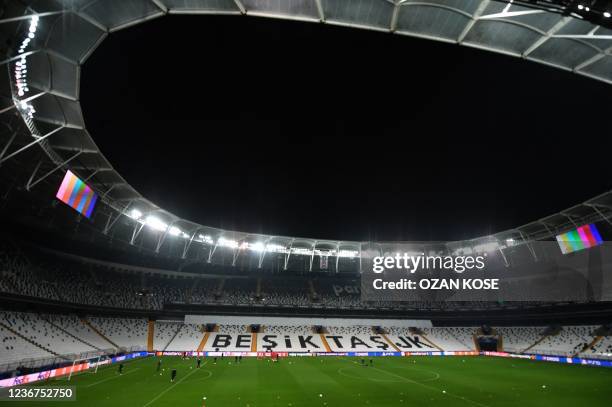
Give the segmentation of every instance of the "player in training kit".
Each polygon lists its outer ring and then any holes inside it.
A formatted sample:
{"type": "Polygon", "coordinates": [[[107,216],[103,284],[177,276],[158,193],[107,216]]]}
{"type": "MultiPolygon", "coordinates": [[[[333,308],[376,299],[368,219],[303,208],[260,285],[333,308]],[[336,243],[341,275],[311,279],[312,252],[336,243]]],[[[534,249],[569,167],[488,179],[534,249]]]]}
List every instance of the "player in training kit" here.
{"type": "Polygon", "coordinates": [[[123,374],[123,370],[124,366],[122,363],[120,364],[119,365],[118,371],[120,375],[123,374]]]}
{"type": "Polygon", "coordinates": [[[161,368],[161,365],[162,361],[163,360],[159,359],[157,365],[157,372],[159,372],[161,368]]]}
{"type": "Polygon", "coordinates": [[[175,382],[174,381],[176,377],[177,372],[176,369],[173,369],[171,373],[171,382],[175,382]]]}
{"type": "Polygon", "coordinates": [[[201,366],[201,359],[202,358],[198,357],[197,362],[197,368],[199,369],[201,366]]]}

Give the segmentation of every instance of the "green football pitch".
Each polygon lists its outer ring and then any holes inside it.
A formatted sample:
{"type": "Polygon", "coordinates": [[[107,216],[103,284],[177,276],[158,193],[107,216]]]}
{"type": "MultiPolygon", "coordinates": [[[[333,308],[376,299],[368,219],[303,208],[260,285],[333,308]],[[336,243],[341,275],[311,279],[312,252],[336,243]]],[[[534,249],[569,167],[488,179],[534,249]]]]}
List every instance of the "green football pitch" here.
{"type": "Polygon", "coordinates": [[[135,407],[184,406],[201,407],[205,396],[205,407],[230,406],[268,407],[275,406],[291,407],[336,406],[445,406],[487,407],[500,406],[609,406],[612,399],[612,369],[490,357],[374,357],[372,366],[362,366],[359,358],[337,357],[296,357],[283,359],[276,364],[266,359],[244,358],[238,365],[232,358],[218,359],[215,364],[212,358],[203,358],[201,369],[196,369],[196,359],[183,360],[179,357],[163,357],[161,373],[156,372],[157,358],[150,357],[125,363],[123,375],[118,375],[118,365],[107,366],[94,373],[80,373],[69,382],[63,377],[36,386],[75,386],[77,402],[18,402],[18,406],[98,406],[135,407]],[[177,379],[171,384],[169,373],[173,369],[177,369],[177,379]]]}

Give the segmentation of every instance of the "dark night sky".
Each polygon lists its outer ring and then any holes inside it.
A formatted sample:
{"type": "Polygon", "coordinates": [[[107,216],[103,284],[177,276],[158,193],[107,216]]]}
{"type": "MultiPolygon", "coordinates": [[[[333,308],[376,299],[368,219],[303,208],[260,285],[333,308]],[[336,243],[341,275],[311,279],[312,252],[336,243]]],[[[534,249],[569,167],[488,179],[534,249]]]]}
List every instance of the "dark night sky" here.
{"type": "Polygon", "coordinates": [[[82,72],[81,97],[88,129],[111,163],[144,195],[177,215],[212,226],[274,234],[361,240],[439,240],[475,237],[522,224],[567,207],[612,188],[609,135],[612,86],[527,61],[463,47],[402,36],[316,24],[230,16],[170,16],[111,34],[87,62],[82,72]]]}

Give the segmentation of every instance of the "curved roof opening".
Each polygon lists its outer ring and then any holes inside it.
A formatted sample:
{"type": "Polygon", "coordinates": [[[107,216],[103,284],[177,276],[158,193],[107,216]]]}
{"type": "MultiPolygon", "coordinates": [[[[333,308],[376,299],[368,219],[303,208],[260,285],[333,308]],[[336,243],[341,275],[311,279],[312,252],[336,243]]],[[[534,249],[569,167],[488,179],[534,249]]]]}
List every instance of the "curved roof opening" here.
{"type": "MultiPolygon", "coordinates": [[[[464,239],[505,230],[581,202],[611,187],[607,176],[583,176],[563,166],[574,159],[577,134],[598,134],[603,122],[586,118],[603,118],[612,100],[609,90],[599,82],[531,62],[455,45],[340,27],[295,22],[211,16],[169,16],[110,35],[83,66],[81,77],[81,101],[87,126],[106,158],[139,192],[173,214],[208,226],[259,233],[364,240],[464,239]]],[[[589,159],[592,175],[609,172],[604,150],[593,150],[589,159]]]]}
{"type": "MultiPolygon", "coordinates": [[[[211,232],[196,240],[207,244],[212,235],[231,246],[275,227],[263,224],[255,225],[247,234],[201,226],[198,219],[189,220],[143,195],[101,151],[82,114],[81,81],[83,66],[96,49],[118,31],[169,14],[229,14],[273,17],[382,31],[369,35],[393,42],[410,37],[420,37],[485,50],[558,68],[547,70],[556,82],[549,88],[551,78],[520,69],[511,74],[509,59],[501,59],[495,69],[476,72],[461,58],[448,59],[449,53],[429,51],[439,62],[425,67],[422,52],[414,52],[417,42],[405,44],[395,52],[387,52],[378,39],[367,58],[356,59],[330,79],[320,49],[298,54],[309,71],[298,77],[288,70],[282,94],[293,95],[291,84],[298,83],[313,102],[298,112],[312,112],[308,120],[281,124],[280,139],[298,126],[308,137],[333,128],[354,143],[365,158],[351,157],[351,166],[342,165],[337,158],[347,150],[341,137],[321,136],[340,145],[334,147],[315,142],[305,148],[309,160],[303,164],[280,151],[281,162],[273,168],[298,187],[291,196],[306,190],[309,199],[300,200],[306,211],[289,207],[288,217],[299,219],[302,225],[313,225],[313,219],[353,238],[372,240],[439,238],[431,226],[434,221],[448,234],[448,222],[460,220],[474,226],[456,198],[467,192],[472,200],[465,207],[482,208],[483,199],[477,195],[482,185],[495,185],[494,206],[534,208],[542,199],[551,199],[550,208],[563,207],[562,199],[543,192],[541,177],[559,193],[577,185],[583,186],[602,179],[581,175],[572,179],[559,164],[575,159],[574,141],[559,143],[559,132],[583,142],[600,131],[608,96],[599,99],[570,90],[564,70],[609,83],[611,31],[584,19],[569,9],[564,13],[487,0],[433,0],[428,2],[372,0],[220,1],[126,0],[118,1],[77,1],[68,5],[42,1],[28,6],[15,2],[3,21],[3,31],[15,37],[12,57],[2,62],[10,68],[12,102],[3,107],[3,112],[17,111],[24,120],[25,134],[35,140],[49,159],[42,170],[72,169],[92,184],[104,203],[105,233],[119,220],[133,225],[132,244],[144,224],[166,228],[156,240],[158,250],[169,231],[188,240],[202,231],[211,232]],[[388,231],[354,230],[343,226],[338,215],[315,205],[327,202],[354,225],[361,225],[395,207],[399,216],[387,216],[388,231]],[[350,109],[350,127],[325,125],[339,121],[333,114],[346,106],[333,96],[343,93],[350,109]],[[424,103],[437,108],[448,103],[451,115],[422,115],[424,103]],[[475,104],[465,97],[474,94],[478,84],[484,92],[475,104]],[[407,124],[380,128],[411,113],[407,124]],[[348,191],[343,195],[352,199],[328,198],[341,187],[348,191]],[[449,66],[463,75],[463,80],[449,79],[449,66]],[[517,193],[509,192],[509,186],[531,184],[517,193]],[[380,191],[376,199],[361,196],[361,192],[380,191]],[[379,196],[399,191],[404,195],[381,200],[379,196]],[[448,138],[437,137],[432,131],[441,127],[448,138]],[[416,210],[405,206],[424,196],[416,210]],[[435,75],[426,81],[415,68],[435,75]],[[423,181],[423,174],[437,174],[433,182],[423,181]],[[373,201],[386,203],[382,211],[371,206],[373,201]],[[433,216],[424,216],[418,211],[434,208],[433,216]],[[309,168],[323,169],[323,175],[308,173],[309,168]],[[390,179],[390,175],[405,174],[398,183],[390,179]],[[564,101],[558,108],[551,108],[551,101],[564,101]],[[363,66],[367,67],[359,77],[352,74],[363,66]],[[303,179],[293,182],[292,174],[302,174],[303,179]],[[458,83],[461,88],[449,93],[449,87],[458,83]],[[534,125],[533,117],[549,119],[534,125]],[[484,130],[484,136],[476,137],[474,129],[484,130]],[[346,167],[358,173],[345,176],[346,167]],[[372,168],[388,170],[371,175],[372,168]],[[508,94],[523,91],[513,100],[508,94]],[[317,126],[310,131],[302,122],[317,126]],[[373,165],[372,155],[381,159],[373,165]],[[354,201],[364,205],[355,209],[354,201]]],[[[223,164],[211,169],[201,165],[168,180],[172,184],[194,186],[196,173],[229,173],[227,161],[236,158],[236,146],[249,149],[242,156],[259,156],[261,151],[251,148],[265,143],[233,143],[232,135],[219,138],[224,145],[210,153],[223,164]]],[[[274,90],[253,76],[262,58],[260,43],[244,49],[244,37],[225,46],[239,55],[252,55],[246,66],[233,66],[232,84],[259,84],[258,91],[267,97],[274,90]]],[[[217,36],[213,33],[179,55],[170,43],[167,73],[179,90],[199,75],[181,76],[190,56],[207,51],[200,44],[217,36]]],[[[608,196],[599,196],[561,213],[553,228],[562,229],[577,221],[601,219],[599,199],[607,202],[608,196]]],[[[162,164],[171,156],[179,167],[192,158],[165,149],[161,160],[142,153],[153,150],[150,137],[125,153],[149,167],[164,169],[162,164]]],[[[201,111],[170,97],[160,97],[156,106],[169,106],[164,112],[201,116],[201,111]]],[[[548,223],[536,222],[518,228],[524,240],[551,235],[548,223]]],[[[340,52],[353,45],[361,52],[369,40],[357,41],[357,33],[328,53],[351,61],[351,55],[340,52]]],[[[229,111],[241,111],[240,91],[221,99],[229,111]]],[[[590,155],[589,168],[594,175],[607,170],[596,155],[590,155]]],[[[212,198],[187,199],[171,191],[160,196],[172,196],[196,206],[212,198]]],[[[256,213],[255,220],[282,218],[282,211],[272,208],[267,216],[256,213]]],[[[509,215],[484,215],[481,208],[478,219],[494,217],[508,222],[509,215]]],[[[285,54],[296,49],[294,40],[277,51],[285,54]]],[[[33,173],[26,190],[44,180],[33,173]]],[[[238,215],[222,228],[241,227],[238,215]]],[[[226,191],[249,191],[224,181],[226,191]]],[[[252,192],[238,201],[256,202],[258,195],[252,192]]],[[[125,69],[125,52],[112,61],[125,69]]],[[[480,227],[490,233],[500,228],[492,223],[480,227]]],[[[126,77],[122,72],[109,79],[110,85],[126,77]]],[[[143,99],[141,94],[125,110],[129,112],[143,99]]],[[[286,96],[277,105],[290,110],[286,96]]],[[[134,48],[148,43],[144,34],[134,48]]],[[[122,137],[117,144],[126,146],[131,139],[122,137]]],[[[164,50],[153,42],[155,56],[164,50]]],[[[208,76],[207,81],[220,84],[218,78],[208,76]]],[[[145,67],[136,74],[143,77],[149,70],[145,67]]],[[[251,115],[249,130],[257,124],[251,115]]],[[[244,181],[245,170],[235,177],[244,181]]]]}

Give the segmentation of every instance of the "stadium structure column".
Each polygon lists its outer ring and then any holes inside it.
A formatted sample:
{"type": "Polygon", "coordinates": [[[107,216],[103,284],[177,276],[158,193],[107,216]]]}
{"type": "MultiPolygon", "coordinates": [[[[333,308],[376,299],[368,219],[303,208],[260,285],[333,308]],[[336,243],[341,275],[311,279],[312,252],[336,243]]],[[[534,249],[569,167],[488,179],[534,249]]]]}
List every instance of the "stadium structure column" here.
{"type": "Polygon", "coordinates": [[[147,350],[148,352],[152,352],[154,347],[154,333],[155,323],[153,320],[149,320],[148,323],[148,327],[147,346],[147,350]]]}

